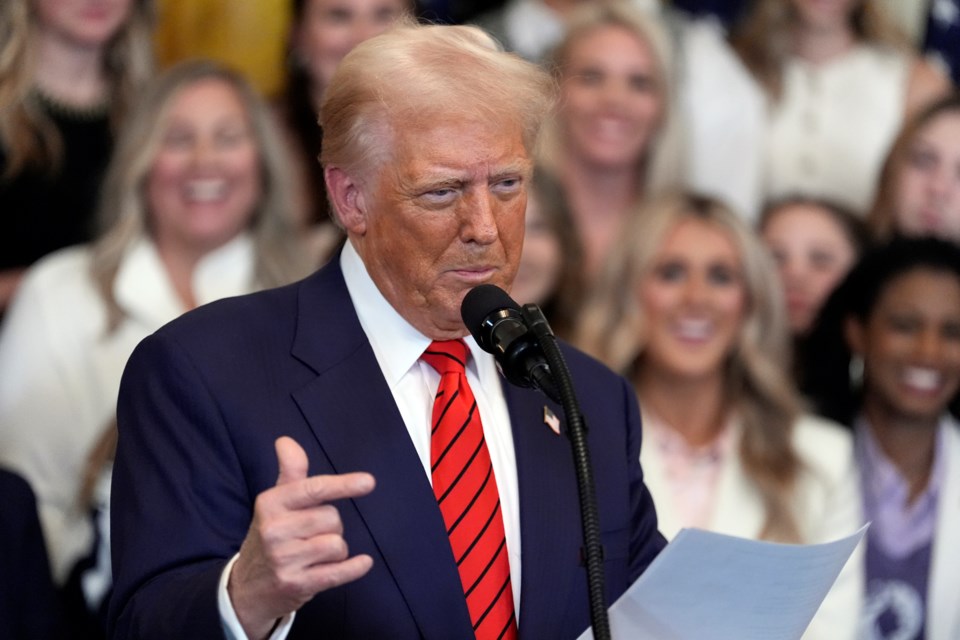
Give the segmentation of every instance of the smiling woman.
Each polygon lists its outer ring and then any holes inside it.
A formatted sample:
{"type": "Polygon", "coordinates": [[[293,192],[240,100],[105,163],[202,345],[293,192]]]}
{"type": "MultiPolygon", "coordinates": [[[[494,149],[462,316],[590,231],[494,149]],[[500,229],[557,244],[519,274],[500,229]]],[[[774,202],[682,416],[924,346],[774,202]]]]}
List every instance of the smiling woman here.
{"type": "Polygon", "coordinates": [[[638,202],[680,184],[680,141],[674,109],[671,47],[661,24],[653,17],[624,3],[586,3],[571,15],[567,33],[549,61],[560,86],[560,103],[540,156],[543,166],[559,181],[568,200],[575,227],[583,243],[585,272],[590,282],[598,275],[610,247],[638,202]]]}
{"type": "Polygon", "coordinates": [[[960,532],[960,429],[949,408],[960,399],[960,247],[934,238],[898,239],[865,255],[829,300],[811,340],[811,350],[821,354],[808,369],[808,391],[821,412],[854,427],[866,519],[873,522],[867,537],[866,583],[869,590],[863,623],[867,638],[920,637],[939,640],[959,637],[960,622],[954,602],[960,581],[953,568],[960,562],[960,551],[955,543],[960,532]]]}
{"type": "Polygon", "coordinates": [[[95,245],[74,247],[54,253],[29,270],[0,335],[0,460],[20,470],[34,486],[56,576],[62,581],[81,557],[90,552],[94,532],[87,517],[89,504],[79,501],[86,478],[96,478],[112,454],[113,422],[121,373],[128,356],[142,338],[189,309],[213,300],[287,282],[306,273],[291,226],[285,154],[268,109],[241,77],[211,63],[198,62],[176,67],[149,86],[121,134],[107,174],[101,214],[109,230],[95,245]]]}
{"type": "MultiPolygon", "coordinates": [[[[693,195],[675,195],[655,199],[636,214],[620,237],[579,326],[578,344],[633,380],[640,401],[645,437],[640,456],[646,480],[656,503],[660,530],[670,539],[683,527],[695,526],[744,537],[803,543],[825,542],[853,532],[860,519],[849,434],[837,425],[801,413],[799,400],[788,374],[789,344],[786,316],[775,269],[765,247],[740,218],[717,201],[693,195]]],[[[860,596],[860,558],[855,556],[825,600],[805,638],[853,639],[860,596]]]]}

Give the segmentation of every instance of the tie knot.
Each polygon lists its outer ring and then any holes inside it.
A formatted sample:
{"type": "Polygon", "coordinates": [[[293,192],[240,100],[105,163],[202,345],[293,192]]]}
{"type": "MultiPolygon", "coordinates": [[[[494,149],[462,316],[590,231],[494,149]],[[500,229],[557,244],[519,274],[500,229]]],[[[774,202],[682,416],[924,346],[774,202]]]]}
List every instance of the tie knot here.
{"type": "Polygon", "coordinates": [[[442,375],[450,372],[464,373],[468,350],[467,346],[462,339],[432,342],[421,358],[442,375]]]}

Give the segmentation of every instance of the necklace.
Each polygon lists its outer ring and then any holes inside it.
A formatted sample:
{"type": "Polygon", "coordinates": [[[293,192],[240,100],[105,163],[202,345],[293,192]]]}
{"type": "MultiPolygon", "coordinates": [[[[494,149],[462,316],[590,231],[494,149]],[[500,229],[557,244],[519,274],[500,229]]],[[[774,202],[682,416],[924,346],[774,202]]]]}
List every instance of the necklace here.
{"type": "Polygon", "coordinates": [[[38,102],[52,115],[74,120],[91,121],[105,118],[109,113],[109,101],[105,100],[96,104],[81,106],[66,103],[45,93],[35,86],[32,91],[38,102]]]}

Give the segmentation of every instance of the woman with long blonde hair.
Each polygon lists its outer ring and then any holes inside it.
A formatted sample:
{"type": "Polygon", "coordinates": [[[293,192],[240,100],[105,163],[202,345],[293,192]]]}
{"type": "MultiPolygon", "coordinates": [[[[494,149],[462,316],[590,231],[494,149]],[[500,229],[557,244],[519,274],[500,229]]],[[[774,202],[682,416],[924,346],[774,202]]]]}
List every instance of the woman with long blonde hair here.
{"type": "Polygon", "coordinates": [[[98,192],[113,143],[113,135],[140,88],[152,73],[151,36],[153,17],[152,0],[125,0],[94,6],[87,3],[34,0],[6,0],[0,4],[0,231],[0,315],[8,303],[24,269],[42,256],[65,246],[91,240],[95,236],[94,211],[98,192]]]}
{"type": "Polygon", "coordinates": [[[675,107],[671,44],[658,19],[622,2],[588,3],[571,14],[565,37],[556,48],[550,61],[560,88],[560,105],[547,131],[541,153],[542,165],[560,181],[584,247],[584,264],[588,282],[599,272],[609,249],[638,202],[680,183],[682,147],[675,107]]]}
{"type": "MultiPolygon", "coordinates": [[[[660,529],[670,539],[683,527],[695,526],[744,537],[795,543],[825,542],[853,532],[860,520],[849,434],[839,427],[803,414],[788,372],[789,333],[775,268],[763,245],[744,222],[718,201],[694,195],[670,195],[648,202],[624,230],[583,317],[578,338],[579,345],[633,380],[640,401],[645,435],[641,458],[645,479],[656,502],[660,529]]],[[[859,557],[855,557],[825,601],[806,638],[853,638],[860,595],[859,557]]]]}
{"type": "Polygon", "coordinates": [[[310,271],[293,228],[287,152],[270,110],[241,76],[213,63],[195,62],[177,66],[151,83],[124,125],[108,170],[100,213],[107,231],[96,243],[61,249],[30,268],[13,301],[0,336],[0,460],[21,472],[35,488],[55,577],[62,585],[79,559],[89,553],[93,538],[88,499],[102,494],[91,486],[112,458],[114,419],[120,379],[125,363],[139,341],[184,312],[211,301],[293,281],[310,271]]]}

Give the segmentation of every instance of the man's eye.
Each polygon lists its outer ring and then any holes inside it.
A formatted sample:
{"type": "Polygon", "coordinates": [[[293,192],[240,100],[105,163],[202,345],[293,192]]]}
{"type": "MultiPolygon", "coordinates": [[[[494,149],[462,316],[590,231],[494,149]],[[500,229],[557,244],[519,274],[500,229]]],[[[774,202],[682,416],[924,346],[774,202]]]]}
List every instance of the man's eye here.
{"type": "Polygon", "coordinates": [[[425,192],[422,197],[430,203],[443,204],[450,202],[456,197],[457,191],[452,188],[440,188],[425,192]]]}
{"type": "Polygon", "coordinates": [[[518,190],[521,184],[521,180],[518,178],[507,178],[494,183],[494,189],[501,192],[512,192],[518,190]]]}

